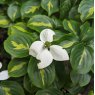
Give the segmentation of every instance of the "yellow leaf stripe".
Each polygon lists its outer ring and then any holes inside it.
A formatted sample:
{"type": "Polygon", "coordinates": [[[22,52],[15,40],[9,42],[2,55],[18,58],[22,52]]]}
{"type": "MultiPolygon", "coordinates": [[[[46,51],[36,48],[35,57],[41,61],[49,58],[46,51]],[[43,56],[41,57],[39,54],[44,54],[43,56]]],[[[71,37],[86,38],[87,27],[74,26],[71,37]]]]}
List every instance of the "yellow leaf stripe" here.
{"type": "Polygon", "coordinates": [[[25,32],[29,32],[23,28],[24,27],[16,26],[12,26],[15,28],[19,30],[20,31],[25,32]]]}
{"type": "Polygon", "coordinates": [[[48,7],[49,13],[52,7],[53,9],[53,6],[51,2],[49,1],[47,5],[48,7]]]}
{"type": "Polygon", "coordinates": [[[30,13],[34,13],[37,9],[39,9],[40,6],[32,6],[29,10],[25,12],[26,14],[30,13]]]}
{"type": "Polygon", "coordinates": [[[33,22],[29,24],[31,25],[40,27],[41,26],[49,27],[52,28],[52,25],[50,23],[38,22],[33,22]]]}
{"type": "Polygon", "coordinates": [[[12,18],[14,19],[15,18],[18,11],[18,9],[16,9],[14,13],[12,18]]]}
{"type": "Polygon", "coordinates": [[[88,14],[86,18],[87,18],[92,15],[93,15],[94,11],[94,7],[91,7],[89,10],[88,14]]]}
{"type": "Polygon", "coordinates": [[[76,32],[73,28],[70,22],[68,20],[68,26],[70,29],[71,30],[74,32],[76,32]]]}
{"type": "Polygon", "coordinates": [[[70,42],[68,43],[63,45],[63,48],[67,48],[72,46],[75,42],[70,42]]]}
{"type": "Polygon", "coordinates": [[[43,86],[45,85],[44,76],[44,72],[45,74],[44,69],[41,69],[40,72],[42,80],[43,86]]]}
{"type": "Polygon", "coordinates": [[[85,47],[83,51],[83,52],[80,58],[81,58],[79,62],[79,64],[80,66],[82,62],[84,57],[85,57],[86,54],[85,49],[85,47]]]}
{"type": "Polygon", "coordinates": [[[22,62],[22,63],[13,67],[9,72],[14,72],[12,71],[20,70],[25,64],[26,66],[26,62],[22,62]]]}
{"type": "Polygon", "coordinates": [[[2,87],[3,91],[4,89],[5,95],[12,95],[10,92],[10,88],[4,87],[2,87]]]}
{"type": "Polygon", "coordinates": [[[14,41],[11,41],[12,45],[16,48],[14,48],[15,50],[24,49],[28,49],[28,43],[27,46],[23,45],[24,44],[19,44],[14,41]]]}
{"type": "Polygon", "coordinates": [[[0,25],[5,25],[9,24],[9,21],[4,19],[1,20],[0,18],[0,25]]]}

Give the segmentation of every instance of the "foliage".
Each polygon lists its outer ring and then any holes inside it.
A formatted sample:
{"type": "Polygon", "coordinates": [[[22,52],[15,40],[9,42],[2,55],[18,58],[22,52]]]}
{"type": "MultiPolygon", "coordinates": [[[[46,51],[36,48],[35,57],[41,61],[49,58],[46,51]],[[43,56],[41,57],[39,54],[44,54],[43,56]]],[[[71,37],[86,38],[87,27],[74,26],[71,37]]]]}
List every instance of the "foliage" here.
{"type": "MultiPolygon", "coordinates": [[[[94,52],[93,43],[93,28],[93,21],[94,7],[93,2],[94,4],[94,0],[0,0],[0,54],[0,60],[4,62],[4,68],[3,69],[7,68],[9,73],[10,77],[8,80],[0,82],[0,95],[76,95],[80,93],[84,94],[85,89],[91,85],[91,80],[93,80],[93,50],[94,52]],[[67,50],[69,54],[70,59],[69,61],[61,62],[53,61],[52,65],[44,69],[39,70],[37,67],[38,60],[31,56],[29,56],[29,48],[32,43],[38,39],[39,39],[39,35],[42,30],[48,28],[54,30],[56,35],[54,37],[54,44],[57,44],[61,46],[67,50]],[[2,39],[7,39],[3,42],[2,39]]],[[[86,95],[94,95],[93,92],[93,88],[94,87],[90,88],[86,95]]]]}

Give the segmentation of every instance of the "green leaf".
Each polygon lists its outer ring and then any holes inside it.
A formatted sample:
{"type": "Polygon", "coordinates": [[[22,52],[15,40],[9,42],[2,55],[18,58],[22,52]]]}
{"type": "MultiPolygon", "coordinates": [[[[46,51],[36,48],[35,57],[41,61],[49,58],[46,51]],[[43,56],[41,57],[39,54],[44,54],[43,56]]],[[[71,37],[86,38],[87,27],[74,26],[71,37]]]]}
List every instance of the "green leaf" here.
{"type": "Polygon", "coordinates": [[[18,18],[20,17],[20,7],[17,5],[13,3],[14,4],[10,4],[8,8],[7,13],[9,17],[12,21],[14,21],[18,18]]]}
{"type": "Polygon", "coordinates": [[[90,24],[87,22],[86,21],[83,25],[82,24],[80,28],[81,32],[81,39],[82,41],[86,41],[88,44],[88,40],[89,41],[93,40],[94,36],[94,31],[93,27],[90,27],[90,24]]]}
{"type": "Polygon", "coordinates": [[[51,89],[40,90],[35,94],[37,95],[63,95],[61,91],[57,89],[53,88],[49,88],[51,89]]]}
{"type": "Polygon", "coordinates": [[[32,43],[32,39],[30,35],[26,34],[21,33],[23,34],[21,34],[20,32],[19,34],[11,35],[6,39],[8,40],[5,40],[4,45],[5,50],[11,55],[14,57],[18,58],[22,58],[28,56],[29,54],[29,48],[32,43]]]}
{"type": "Polygon", "coordinates": [[[78,12],[78,6],[74,6],[74,8],[73,6],[69,12],[69,19],[71,19],[75,20],[80,21],[80,14],[78,12]]]}
{"type": "Polygon", "coordinates": [[[81,87],[86,85],[90,82],[91,76],[87,74],[83,75],[82,75],[80,80],[79,83],[81,87]]]}
{"type": "Polygon", "coordinates": [[[33,85],[32,84],[30,80],[28,75],[27,74],[24,78],[24,82],[23,85],[24,83],[24,88],[30,93],[34,94],[38,89],[39,88],[37,88],[33,85]]]}
{"type": "Polygon", "coordinates": [[[52,41],[58,41],[63,37],[64,33],[64,32],[57,30],[53,30],[55,31],[54,40],[52,41]]]}
{"type": "Polygon", "coordinates": [[[66,34],[58,41],[60,41],[60,45],[64,48],[68,48],[73,46],[73,45],[79,41],[79,38],[75,35],[72,33],[68,33],[70,34],[66,34]]]}
{"type": "Polygon", "coordinates": [[[24,92],[24,90],[22,88],[17,82],[13,81],[2,81],[0,84],[0,95],[25,95],[24,92]]]}
{"type": "Polygon", "coordinates": [[[40,32],[44,29],[49,28],[53,28],[52,21],[50,18],[44,15],[36,15],[31,18],[30,19],[28,22],[28,26],[29,28],[34,30],[40,32]]]}
{"type": "Polygon", "coordinates": [[[54,23],[54,28],[58,29],[58,28],[62,27],[62,21],[54,16],[52,18],[53,25],[54,23]]]}
{"type": "Polygon", "coordinates": [[[71,7],[71,1],[69,0],[60,0],[60,18],[64,19],[62,18],[67,17],[68,14],[71,7]]]}
{"type": "Polygon", "coordinates": [[[78,86],[72,86],[69,88],[67,88],[67,91],[71,93],[71,95],[78,95],[78,93],[79,93],[83,90],[80,86],[76,85],[78,86]]]}
{"type": "Polygon", "coordinates": [[[70,59],[71,65],[73,69],[74,70],[81,74],[84,74],[90,71],[93,64],[93,57],[91,53],[93,52],[92,48],[84,46],[83,44],[76,44],[78,45],[74,46],[71,52],[70,59]]]}
{"type": "Polygon", "coordinates": [[[8,65],[8,72],[10,77],[19,77],[24,76],[27,72],[27,64],[28,66],[27,62],[28,64],[28,59],[24,58],[22,59],[12,59],[8,65]]]}
{"type": "Polygon", "coordinates": [[[72,33],[77,34],[79,31],[80,23],[76,22],[78,21],[70,20],[66,20],[66,18],[63,22],[63,25],[64,29],[72,33]]]}
{"type": "Polygon", "coordinates": [[[3,28],[7,28],[9,26],[10,22],[10,21],[7,16],[2,16],[1,14],[0,19],[0,27],[3,28]]]}
{"type": "Polygon", "coordinates": [[[40,1],[38,0],[28,0],[30,1],[26,1],[26,2],[22,4],[21,8],[21,12],[22,18],[26,17],[30,17],[35,14],[37,14],[40,10],[39,11],[40,7],[40,1]]]}
{"type": "Polygon", "coordinates": [[[19,33],[20,34],[28,35],[26,34],[31,35],[31,39],[33,40],[37,40],[38,38],[38,36],[36,32],[30,31],[31,30],[26,27],[26,23],[22,22],[19,22],[13,25],[8,28],[8,33],[9,35],[14,34],[14,35],[19,33]]]}
{"type": "Polygon", "coordinates": [[[9,27],[9,31],[8,29],[9,34],[12,34],[20,32],[29,33],[27,26],[26,28],[26,23],[22,22],[19,22],[9,27]]]}
{"type": "Polygon", "coordinates": [[[47,11],[49,16],[58,11],[59,10],[58,5],[58,0],[42,0],[41,3],[42,8],[47,11]]]}
{"type": "Polygon", "coordinates": [[[91,77],[89,74],[79,74],[75,71],[71,71],[71,75],[70,73],[71,79],[74,85],[78,85],[82,87],[87,85],[90,81],[91,77]]]}
{"type": "Polygon", "coordinates": [[[55,71],[54,64],[53,64],[48,67],[44,69],[40,69],[40,71],[37,66],[38,60],[36,60],[36,59],[32,57],[30,60],[28,67],[28,73],[31,81],[33,85],[37,86],[35,87],[44,88],[49,87],[51,85],[55,78],[55,71]]]}
{"type": "Polygon", "coordinates": [[[78,11],[81,15],[81,20],[84,21],[90,19],[92,19],[94,14],[94,0],[82,0],[79,6],[78,11]]]}

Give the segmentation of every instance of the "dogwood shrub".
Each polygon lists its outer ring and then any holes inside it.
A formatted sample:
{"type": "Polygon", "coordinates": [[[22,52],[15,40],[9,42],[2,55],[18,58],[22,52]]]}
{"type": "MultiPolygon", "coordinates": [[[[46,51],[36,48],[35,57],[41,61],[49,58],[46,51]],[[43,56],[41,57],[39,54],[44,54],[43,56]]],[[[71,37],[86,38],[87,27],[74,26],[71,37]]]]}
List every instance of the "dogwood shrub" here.
{"type": "Polygon", "coordinates": [[[93,63],[93,51],[94,53],[93,40],[94,34],[93,30],[94,24],[93,20],[94,8],[94,0],[0,0],[0,62],[0,95],[93,95],[93,68],[94,70],[93,63]]]}

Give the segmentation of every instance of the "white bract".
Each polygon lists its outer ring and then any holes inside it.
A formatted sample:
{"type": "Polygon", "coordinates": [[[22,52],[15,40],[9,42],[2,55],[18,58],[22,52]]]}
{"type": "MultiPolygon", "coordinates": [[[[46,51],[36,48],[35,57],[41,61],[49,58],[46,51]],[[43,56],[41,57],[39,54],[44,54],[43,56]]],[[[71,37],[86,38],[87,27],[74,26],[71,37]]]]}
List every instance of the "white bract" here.
{"type": "MultiPolygon", "coordinates": [[[[1,71],[0,74],[0,80],[7,80],[9,78],[8,71],[9,70],[3,70],[5,71],[1,71]]],[[[2,63],[0,61],[0,70],[2,67],[2,63]]]]}
{"type": "Polygon", "coordinates": [[[55,34],[55,32],[53,30],[49,29],[44,29],[40,34],[40,40],[42,41],[37,41],[33,42],[31,46],[30,47],[29,54],[33,56],[34,57],[35,57],[39,60],[41,61],[38,63],[38,69],[42,69],[48,66],[52,63],[53,59],[58,61],[62,61],[69,60],[69,57],[67,51],[60,46],[58,45],[51,45],[52,40],[53,42],[53,37],[55,34]]]}

